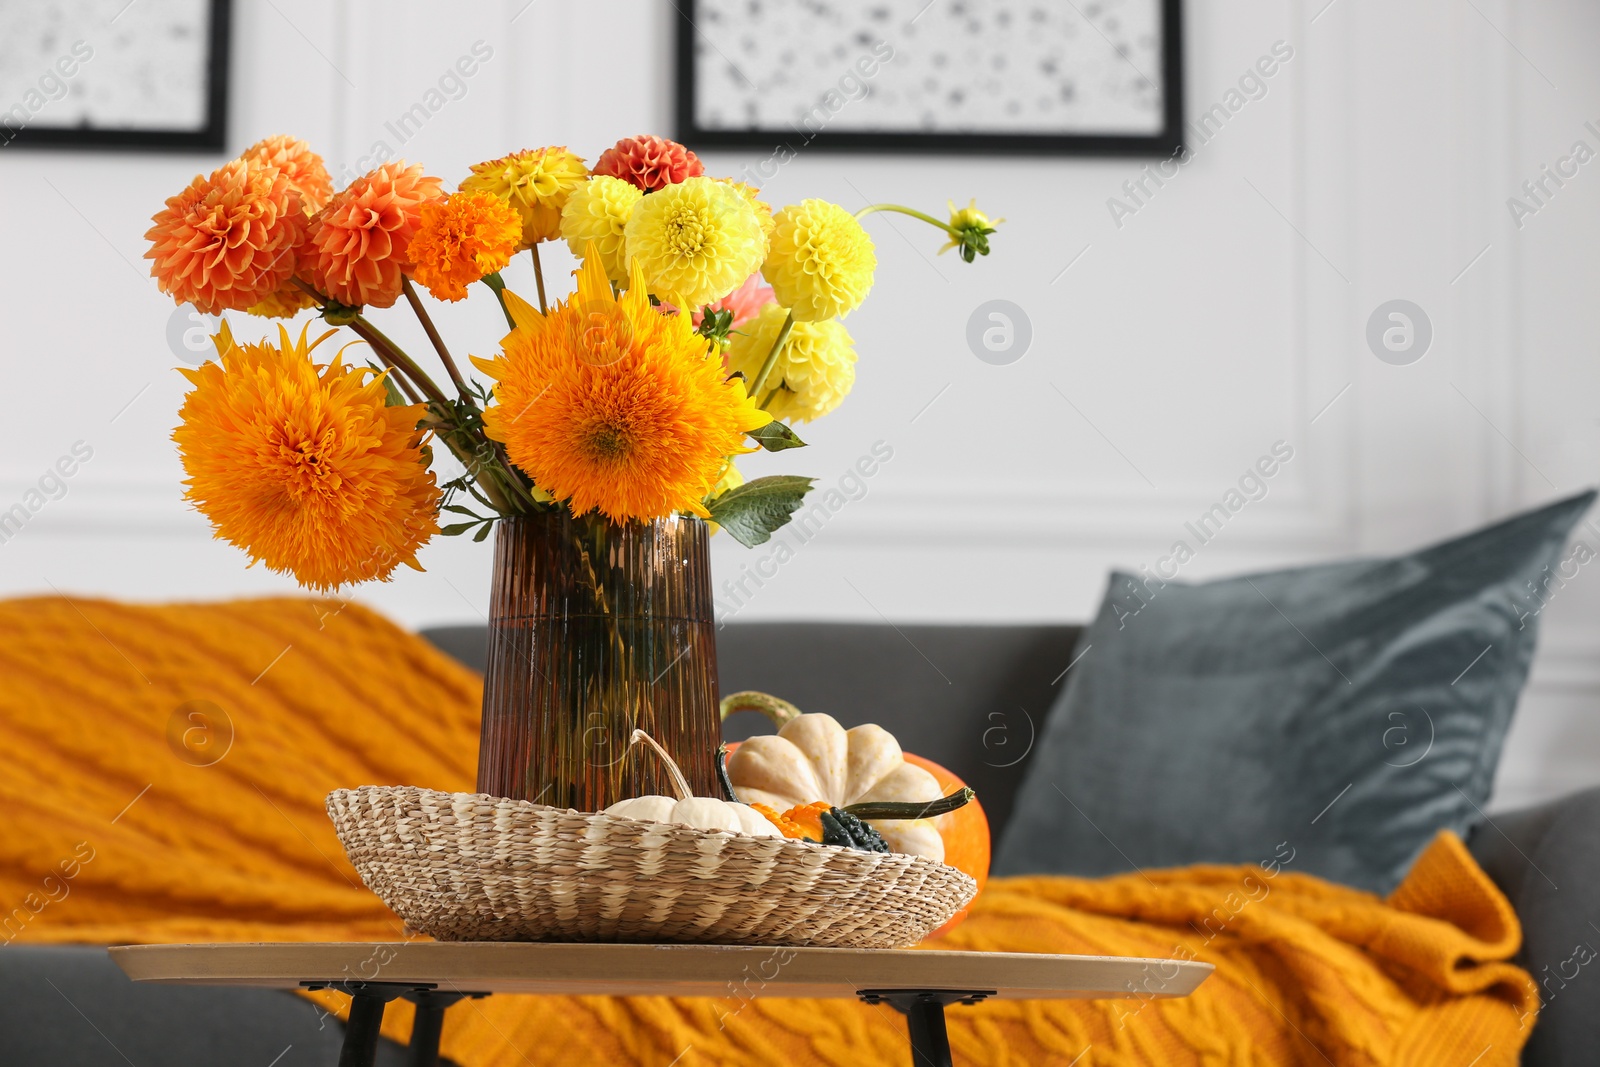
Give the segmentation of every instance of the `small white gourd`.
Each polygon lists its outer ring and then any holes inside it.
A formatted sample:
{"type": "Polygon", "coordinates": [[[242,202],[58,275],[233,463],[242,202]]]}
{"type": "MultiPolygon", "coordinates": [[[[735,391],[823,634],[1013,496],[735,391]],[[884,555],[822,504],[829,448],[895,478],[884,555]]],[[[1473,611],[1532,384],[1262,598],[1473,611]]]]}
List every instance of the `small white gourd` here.
{"type": "Polygon", "coordinates": [[[748,805],[707,797],[695,797],[680,769],[667,752],[646,731],[635,729],[629,744],[645,743],[657,753],[666,767],[677,797],[654,795],[625,799],[604,809],[604,814],[631,819],[681,825],[702,830],[735,833],[761,837],[782,837],[781,832],[767,819],[748,805]]]}
{"type": "MultiPolygon", "coordinates": [[[[930,772],[905,760],[900,745],[890,732],[873,723],[847,729],[826,713],[800,714],[788,704],[761,694],[739,694],[772,703],[782,721],[778,734],[754,736],[743,742],[727,762],[729,776],[738,797],[765,804],[780,812],[820,800],[841,808],[856,803],[878,801],[929,803],[942,797],[939,783],[930,772]]],[[[872,822],[892,851],[944,862],[945,850],[939,818],[872,822]]],[[[751,700],[751,706],[766,709],[766,705],[751,700]]]]}

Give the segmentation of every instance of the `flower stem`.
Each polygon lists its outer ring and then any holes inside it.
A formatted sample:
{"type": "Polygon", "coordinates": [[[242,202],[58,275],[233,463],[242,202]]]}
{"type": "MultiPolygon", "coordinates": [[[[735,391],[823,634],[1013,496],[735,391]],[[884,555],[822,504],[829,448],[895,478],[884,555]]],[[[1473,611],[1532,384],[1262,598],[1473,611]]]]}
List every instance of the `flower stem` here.
{"type": "Polygon", "coordinates": [[[535,272],[537,292],[541,313],[548,313],[542,267],[537,242],[530,247],[530,252],[535,272]]]}
{"type": "Polygon", "coordinates": [[[441,388],[394,342],[362,315],[358,311],[348,325],[376,348],[381,347],[386,350],[391,360],[409,375],[428,399],[449,407],[449,400],[441,388]]]}
{"type": "Polygon", "coordinates": [[[953,237],[959,237],[958,231],[951,227],[948,222],[936,218],[920,211],[900,205],[886,203],[869,205],[856,213],[854,217],[859,220],[869,214],[879,211],[887,211],[899,213],[912,217],[930,224],[945,232],[953,237]]]}
{"type": "MultiPolygon", "coordinates": [[[[362,340],[366,340],[383,365],[389,369],[392,378],[400,390],[412,404],[420,404],[422,400],[416,388],[397,364],[389,358],[389,353],[383,348],[372,343],[371,339],[364,336],[362,340]]],[[[291,278],[292,283],[312,298],[320,310],[326,311],[330,300],[313,287],[299,278],[291,278]]]]}
{"type": "Polygon", "coordinates": [[[490,288],[495,294],[508,325],[512,330],[516,329],[516,324],[505,301],[503,294],[505,287],[504,280],[497,271],[483,276],[480,280],[490,288]]]}
{"type": "Polygon", "coordinates": [[[794,324],[793,314],[790,310],[772,347],[755,378],[750,384],[749,395],[753,397],[758,396],[775,366],[779,355],[791,332],[794,324]]]}
{"type": "Polygon", "coordinates": [[[458,367],[449,352],[442,338],[421,301],[410,278],[402,277],[403,291],[409,303],[419,320],[462,398],[466,402],[471,403],[471,395],[458,367]]]}
{"type": "MultiPolygon", "coordinates": [[[[515,493],[507,495],[508,484],[533,503],[531,495],[518,481],[518,476],[505,457],[487,437],[461,424],[459,412],[433,381],[393,342],[359,312],[339,317],[339,324],[347,325],[371,347],[382,362],[392,370],[396,381],[412,403],[425,403],[427,414],[418,425],[432,430],[436,436],[463,465],[493,506],[504,516],[526,511],[515,493]],[[428,395],[426,403],[417,393],[418,388],[428,395]],[[482,461],[485,455],[499,463],[482,461]]],[[[293,283],[313,298],[324,310],[332,301],[296,277],[293,283]]],[[[476,411],[476,407],[463,391],[464,403],[476,411]]],[[[409,297],[415,298],[407,280],[405,287],[409,297]]],[[[419,313],[426,325],[431,325],[419,307],[419,313]]]]}

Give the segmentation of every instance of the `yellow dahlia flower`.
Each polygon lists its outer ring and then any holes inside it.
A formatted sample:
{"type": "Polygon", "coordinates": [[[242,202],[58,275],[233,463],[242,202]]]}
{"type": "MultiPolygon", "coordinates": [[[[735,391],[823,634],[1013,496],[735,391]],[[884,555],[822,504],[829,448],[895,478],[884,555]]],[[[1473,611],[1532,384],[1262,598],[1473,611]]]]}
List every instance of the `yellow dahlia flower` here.
{"type": "Polygon", "coordinates": [[[596,175],[575,188],[569,196],[561,215],[560,232],[575,256],[582,257],[589,243],[593,242],[609,280],[620,286],[628,281],[628,269],[623,257],[625,227],[634,207],[645,195],[638,187],[622,179],[605,175],[596,175]]]}
{"type": "Polygon", "coordinates": [[[729,376],[685,315],[663,316],[651,306],[640,267],[635,261],[626,294],[616,298],[597,254],[586,255],[573,296],[543,315],[509,292],[504,295],[517,327],[505,338],[501,355],[489,361],[473,357],[474,364],[496,381],[493,404],[483,414],[488,436],[503,443],[512,462],[575,514],[599,511],[615,522],[652,519],[683,511],[707,517],[703,500],[722,476],[728,456],[750,451],[745,434],[772,421],[746,394],[741,380],[729,376]]]}
{"type": "Polygon", "coordinates": [[[952,201],[947,201],[951,213],[947,228],[950,238],[938,251],[938,255],[953,249],[959,249],[959,254],[964,261],[973,262],[978,255],[989,255],[988,236],[996,231],[998,225],[1005,222],[1004,218],[990,220],[986,214],[977,208],[976,201],[973,197],[966,208],[957,209],[952,201]]]}
{"type": "Polygon", "coordinates": [[[703,177],[692,177],[647,195],[634,208],[625,228],[625,257],[640,266],[650,291],[687,312],[729,294],[760,266],[767,246],[756,210],[740,192],[726,183],[703,177]]]}
{"type": "Polygon", "coordinates": [[[590,174],[581,158],[560,145],[534,150],[520,151],[501,158],[473,165],[471,175],[460,183],[460,190],[489,192],[510,203],[520,213],[523,223],[522,249],[560,236],[561,212],[569,196],[590,174]]]}
{"type": "Polygon", "coordinates": [[[797,322],[816,322],[842,316],[861,304],[871,287],[876,266],[873,242],[859,222],[841,206],[817,199],[809,199],[784,208],[776,215],[770,250],[761,272],[773,287],[777,301],[792,311],[797,322]]]}
{"type": "Polygon", "coordinates": [[[308,345],[304,329],[296,341],[280,325],[278,342],[236,344],[226,323],[214,339],[222,361],[180,372],[194,385],[181,407],[181,423],[173,434],[187,475],[185,497],[212,521],[216,537],[235,544],[274,571],[291,573],[305,587],[322,590],[369,579],[386,580],[400,562],[416,568],[416,552],[437,530],[439,492],[428,466],[430,454],[417,427],[423,406],[387,406],[384,382],[365,367],[343,367],[338,358],[320,369],[310,355],[322,338],[308,345]]]}
{"type": "MultiPolygon", "coordinates": [[[[790,422],[807,422],[827,414],[838,406],[854,386],[856,356],[852,339],[842,324],[832,319],[818,322],[796,322],[763,389],[763,394],[776,390],[771,402],[764,405],[775,418],[790,422]]],[[[757,375],[781,330],[788,311],[778,304],[769,304],[751,321],[732,334],[726,357],[729,371],[742,372],[751,381],[757,375]]]]}

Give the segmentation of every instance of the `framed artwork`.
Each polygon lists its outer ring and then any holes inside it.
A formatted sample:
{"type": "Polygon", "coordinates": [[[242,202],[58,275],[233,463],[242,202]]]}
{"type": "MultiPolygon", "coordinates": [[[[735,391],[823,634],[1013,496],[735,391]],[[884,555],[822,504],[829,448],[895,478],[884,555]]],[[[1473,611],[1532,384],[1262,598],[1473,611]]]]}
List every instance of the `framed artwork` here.
{"type": "Polygon", "coordinates": [[[230,0],[31,0],[0,4],[0,145],[207,151],[224,147],[227,100],[230,0]]]}
{"type": "Polygon", "coordinates": [[[959,152],[977,150],[1040,154],[1173,155],[1183,146],[1180,0],[673,0],[678,10],[676,91],[677,136],[690,147],[754,147],[856,151],[959,152]]]}

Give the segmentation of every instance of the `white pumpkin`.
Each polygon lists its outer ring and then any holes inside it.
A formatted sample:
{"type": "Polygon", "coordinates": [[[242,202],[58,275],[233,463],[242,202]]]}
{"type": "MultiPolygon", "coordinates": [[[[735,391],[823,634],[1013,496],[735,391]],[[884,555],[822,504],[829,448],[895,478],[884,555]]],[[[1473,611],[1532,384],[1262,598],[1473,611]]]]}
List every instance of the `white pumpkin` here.
{"type": "Polygon", "coordinates": [[[635,730],[629,744],[646,743],[660,755],[666,766],[674,788],[681,794],[677,798],[655,795],[624,799],[604,809],[604,814],[631,819],[681,825],[701,830],[737,833],[761,837],[781,837],[779,830],[764,816],[746,804],[705,797],[695,797],[677,765],[657,742],[642,730],[635,730]]]}
{"type": "MultiPolygon", "coordinates": [[[[881,801],[927,803],[941,798],[939,782],[926,769],[905,761],[902,749],[890,732],[873,723],[846,729],[826,713],[805,713],[789,718],[775,735],[756,736],[743,741],[728,759],[728,774],[738,797],[747,803],[763,803],[779,811],[824,800],[840,809],[854,803],[881,801]]],[[[872,822],[892,851],[921,856],[943,863],[944,844],[936,818],[915,820],[876,820],[872,822]]]]}
{"type": "Polygon", "coordinates": [[[754,836],[773,837],[782,836],[777,828],[765,817],[746,804],[728,802],[713,798],[691,797],[681,800],[665,796],[652,795],[623,800],[604,809],[605,814],[638,820],[676,824],[703,830],[742,833],[754,836]]]}

